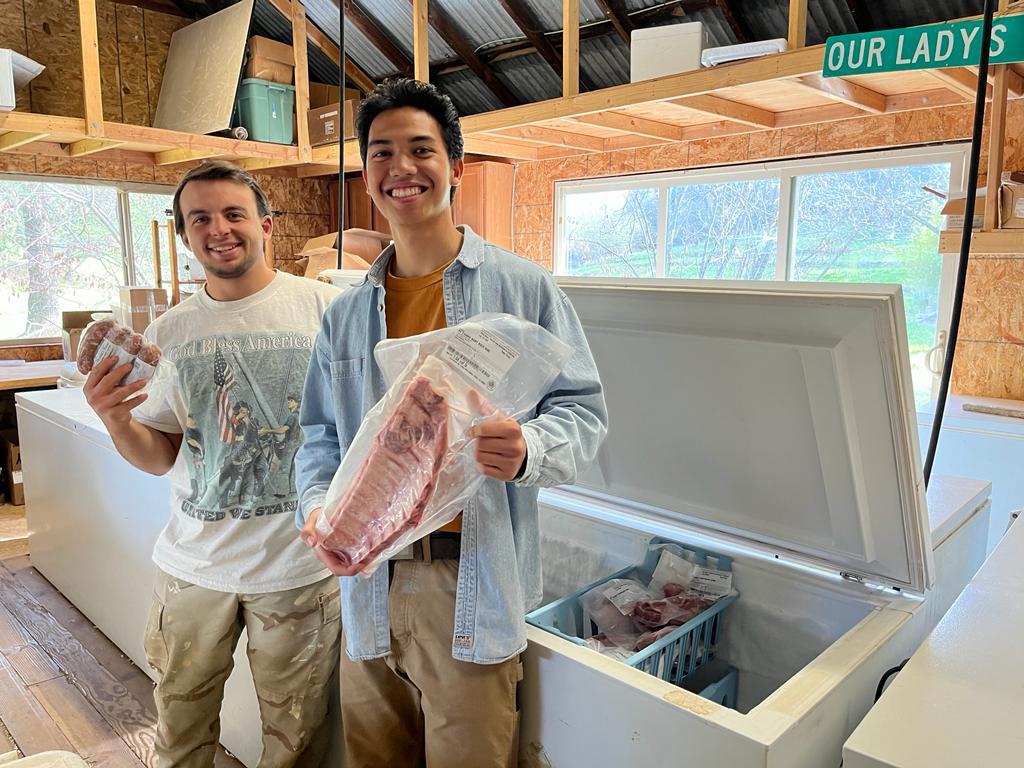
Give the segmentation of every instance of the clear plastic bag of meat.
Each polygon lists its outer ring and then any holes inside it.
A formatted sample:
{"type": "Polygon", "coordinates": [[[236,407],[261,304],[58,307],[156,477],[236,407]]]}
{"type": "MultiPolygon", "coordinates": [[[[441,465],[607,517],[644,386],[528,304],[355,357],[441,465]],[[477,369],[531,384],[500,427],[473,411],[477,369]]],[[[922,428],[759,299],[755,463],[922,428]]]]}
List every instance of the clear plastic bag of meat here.
{"type": "Polygon", "coordinates": [[[118,383],[121,387],[140,380],[149,381],[155,373],[162,355],[159,347],[146,341],[142,335],[118,323],[110,318],[92,321],[81,333],[77,355],[77,367],[81,373],[87,374],[97,365],[108,357],[118,358],[115,367],[131,363],[132,370],[118,383]]]}
{"type": "Polygon", "coordinates": [[[632,617],[638,602],[653,600],[656,596],[648,591],[641,582],[635,579],[611,579],[591,589],[580,596],[579,601],[581,606],[590,620],[611,645],[623,648],[632,648],[643,630],[637,627],[632,617]]]}
{"type": "Polygon", "coordinates": [[[533,413],[572,353],[569,346],[538,325],[507,314],[481,314],[457,326],[402,339],[382,341],[375,349],[375,357],[389,386],[383,398],[366,414],[330,485],[317,526],[319,545],[365,576],[408,545],[453,520],[485,481],[474,460],[475,443],[466,433],[478,422],[499,416],[520,419],[533,413]]]}

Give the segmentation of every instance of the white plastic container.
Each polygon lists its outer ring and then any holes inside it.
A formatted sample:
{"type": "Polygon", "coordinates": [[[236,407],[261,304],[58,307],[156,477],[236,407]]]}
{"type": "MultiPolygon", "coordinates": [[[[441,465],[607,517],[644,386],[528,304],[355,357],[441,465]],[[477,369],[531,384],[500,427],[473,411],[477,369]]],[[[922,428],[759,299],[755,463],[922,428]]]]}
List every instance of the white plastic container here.
{"type": "Polygon", "coordinates": [[[688,22],[664,26],[634,30],[631,35],[630,58],[631,82],[635,82],[699,69],[701,65],[701,55],[704,48],[710,45],[708,34],[701,22],[688,22]]]}

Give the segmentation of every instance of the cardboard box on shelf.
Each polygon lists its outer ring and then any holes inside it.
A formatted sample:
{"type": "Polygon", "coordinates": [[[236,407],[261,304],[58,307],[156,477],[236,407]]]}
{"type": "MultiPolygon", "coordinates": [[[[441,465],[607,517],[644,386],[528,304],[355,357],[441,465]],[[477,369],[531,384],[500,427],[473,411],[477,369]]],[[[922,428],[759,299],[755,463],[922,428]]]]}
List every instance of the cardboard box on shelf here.
{"type": "Polygon", "coordinates": [[[341,90],[339,86],[313,82],[309,82],[309,102],[310,109],[337,103],[341,101],[341,90]]]}
{"type": "Polygon", "coordinates": [[[387,234],[375,231],[355,228],[343,230],[342,237],[342,247],[343,251],[360,258],[369,266],[391,242],[392,238],[387,234]]]}
{"type": "MultiPolygon", "coordinates": [[[[945,218],[943,230],[962,230],[965,222],[966,202],[966,195],[952,195],[940,211],[945,218]]],[[[975,199],[975,208],[973,218],[973,229],[980,229],[984,224],[984,215],[986,200],[985,189],[979,189],[975,199]]]]}
{"type": "Polygon", "coordinates": [[[256,78],[282,84],[292,84],[294,79],[294,56],[292,46],[265,37],[256,36],[249,38],[247,44],[247,57],[245,67],[244,78],[256,78]]]}
{"type": "Polygon", "coordinates": [[[151,322],[164,313],[169,307],[168,295],[166,289],[158,288],[148,288],[128,286],[120,286],[119,291],[119,305],[115,314],[119,322],[135,331],[140,333],[144,332],[151,322]]]}
{"type": "Polygon", "coordinates": [[[0,445],[2,445],[4,470],[8,500],[15,505],[24,505],[24,492],[22,476],[22,467],[18,437],[16,430],[2,430],[0,434],[0,445]]]}
{"type": "MultiPolygon", "coordinates": [[[[1003,174],[1004,180],[1001,187],[999,204],[1000,214],[1000,227],[1010,229],[1024,229],[1024,183],[1006,180],[1007,174],[1003,174]]],[[[1024,177],[1024,173],[1016,175],[1024,177]]]]}
{"type": "Polygon", "coordinates": [[[339,138],[348,139],[355,137],[354,114],[358,107],[358,102],[354,100],[347,100],[344,105],[337,103],[311,108],[307,114],[310,142],[313,147],[337,142],[339,138]]]}
{"type": "Polygon", "coordinates": [[[62,349],[64,359],[68,361],[76,361],[80,337],[85,328],[93,320],[93,314],[106,312],[110,310],[94,310],[90,311],[62,311],[62,349]]]}

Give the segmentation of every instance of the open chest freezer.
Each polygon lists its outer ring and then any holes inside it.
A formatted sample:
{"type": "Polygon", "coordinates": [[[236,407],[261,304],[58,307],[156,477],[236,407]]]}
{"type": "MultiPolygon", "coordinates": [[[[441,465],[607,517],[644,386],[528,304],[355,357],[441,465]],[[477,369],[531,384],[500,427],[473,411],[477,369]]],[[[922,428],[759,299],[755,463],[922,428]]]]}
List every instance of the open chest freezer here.
{"type": "Polygon", "coordinates": [[[541,492],[541,516],[545,593],[551,600],[643,557],[645,539],[655,535],[732,557],[733,585],[741,596],[726,610],[715,659],[738,672],[736,708],[727,707],[534,626],[529,627],[523,700],[521,766],[727,766],[731,768],[796,768],[840,765],[842,744],[871,706],[879,677],[914,650],[984,558],[988,485],[975,481],[939,522],[929,520],[918,447],[902,297],[898,286],[656,281],[565,280],[560,282],[580,317],[605,387],[611,429],[597,461],[573,487],[541,492]]]}

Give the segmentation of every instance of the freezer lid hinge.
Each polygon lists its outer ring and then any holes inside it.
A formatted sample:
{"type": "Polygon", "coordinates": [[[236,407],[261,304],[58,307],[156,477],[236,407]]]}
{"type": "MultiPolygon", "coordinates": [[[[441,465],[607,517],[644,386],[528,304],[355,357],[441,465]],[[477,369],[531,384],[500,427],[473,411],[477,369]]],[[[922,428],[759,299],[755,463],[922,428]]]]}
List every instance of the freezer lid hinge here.
{"type": "Polygon", "coordinates": [[[840,575],[843,579],[855,582],[861,584],[866,583],[863,577],[849,572],[841,571],[840,575]]]}

